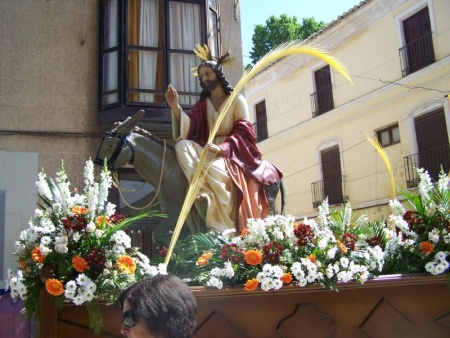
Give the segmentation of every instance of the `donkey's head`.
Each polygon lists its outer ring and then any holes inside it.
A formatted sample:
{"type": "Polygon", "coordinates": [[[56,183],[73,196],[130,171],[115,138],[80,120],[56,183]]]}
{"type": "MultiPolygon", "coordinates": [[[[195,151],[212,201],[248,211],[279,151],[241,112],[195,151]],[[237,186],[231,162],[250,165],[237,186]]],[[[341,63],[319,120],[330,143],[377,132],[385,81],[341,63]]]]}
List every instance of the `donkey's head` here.
{"type": "Polygon", "coordinates": [[[106,159],[109,170],[116,171],[121,167],[129,163],[132,164],[134,157],[134,151],[132,146],[128,139],[129,135],[145,113],[144,110],[140,110],[135,114],[127,119],[117,127],[105,133],[94,161],[97,164],[102,165],[106,159]]]}

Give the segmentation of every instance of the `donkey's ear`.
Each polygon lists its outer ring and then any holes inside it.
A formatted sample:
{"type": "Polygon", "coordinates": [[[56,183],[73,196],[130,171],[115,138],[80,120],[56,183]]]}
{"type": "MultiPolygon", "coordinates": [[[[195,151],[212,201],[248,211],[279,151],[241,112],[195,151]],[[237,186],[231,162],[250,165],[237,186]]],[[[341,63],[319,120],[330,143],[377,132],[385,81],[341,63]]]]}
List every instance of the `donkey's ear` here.
{"type": "Polygon", "coordinates": [[[121,123],[118,127],[113,130],[114,131],[118,134],[123,135],[127,134],[131,131],[133,130],[133,129],[141,119],[145,113],[145,111],[144,110],[140,110],[132,116],[125,119],[123,123],[121,123]]]}

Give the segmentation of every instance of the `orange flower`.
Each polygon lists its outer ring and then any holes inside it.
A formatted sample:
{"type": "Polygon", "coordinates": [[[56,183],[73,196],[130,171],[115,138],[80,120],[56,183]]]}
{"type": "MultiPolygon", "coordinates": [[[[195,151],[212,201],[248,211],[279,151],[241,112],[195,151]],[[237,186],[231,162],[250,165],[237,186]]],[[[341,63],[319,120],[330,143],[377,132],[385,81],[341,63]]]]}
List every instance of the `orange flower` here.
{"type": "Polygon", "coordinates": [[[72,264],[75,270],[81,273],[85,270],[89,268],[87,261],[83,258],[77,255],[72,258],[72,264]]]}
{"type": "Polygon", "coordinates": [[[249,250],[245,252],[245,260],[247,264],[255,266],[261,263],[262,261],[262,255],[260,251],[256,250],[249,250]]]}
{"type": "Polygon", "coordinates": [[[198,266],[203,266],[209,264],[209,262],[210,258],[214,255],[210,252],[209,252],[202,254],[202,256],[198,258],[197,263],[198,266]]]}
{"type": "Polygon", "coordinates": [[[99,227],[103,225],[109,225],[110,223],[110,222],[108,218],[109,217],[103,216],[105,215],[101,215],[97,217],[95,221],[96,226],[99,227]]]}
{"type": "Polygon", "coordinates": [[[71,212],[82,215],[84,215],[88,213],[88,208],[79,206],[75,206],[71,208],[71,212]]]}
{"type": "Polygon", "coordinates": [[[280,280],[285,284],[290,284],[292,282],[293,278],[291,273],[287,272],[288,273],[284,273],[282,277],[280,277],[280,280]]]}
{"type": "Polygon", "coordinates": [[[432,253],[434,250],[433,244],[428,241],[425,241],[420,243],[420,249],[424,255],[426,255],[432,253]]]}
{"type": "Polygon", "coordinates": [[[24,269],[26,268],[26,262],[24,260],[20,260],[19,262],[19,266],[24,269]]]}
{"type": "Polygon", "coordinates": [[[31,255],[32,260],[38,263],[42,264],[45,258],[41,253],[40,247],[38,246],[32,250],[31,255]]]}
{"type": "Polygon", "coordinates": [[[135,272],[136,268],[136,264],[133,258],[127,255],[122,255],[124,256],[119,257],[116,262],[116,266],[120,271],[124,271],[130,274],[132,274],[135,272]]]}
{"type": "Polygon", "coordinates": [[[48,293],[52,295],[57,296],[61,295],[64,291],[64,290],[62,282],[56,279],[48,279],[45,284],[46,289],[48,293]]]}
{"type": "Polygon", "coordinates": [[[241,237],[244,237],[249,234],[249,232],[248,228],[244,228],[241,233],[241,237]]]}
{"type": "Polygon", "coordinates": [[[338,239],[337,244],[337,245],[340,251],[345,254],[347,253],[347,249],[338,239]]]}
{"type": "Polygon", "coordinates": [[[248,280],[244,285],[244,289],[247,291],[252,291],[256,289],[259,283],[257,279],[255,278],[248,280]]]}
{"type": "Polygon", "coordinates": [[[308,255],[307,257],[312,263],[316,263],[316,256],[313,254],[308,255]]]}

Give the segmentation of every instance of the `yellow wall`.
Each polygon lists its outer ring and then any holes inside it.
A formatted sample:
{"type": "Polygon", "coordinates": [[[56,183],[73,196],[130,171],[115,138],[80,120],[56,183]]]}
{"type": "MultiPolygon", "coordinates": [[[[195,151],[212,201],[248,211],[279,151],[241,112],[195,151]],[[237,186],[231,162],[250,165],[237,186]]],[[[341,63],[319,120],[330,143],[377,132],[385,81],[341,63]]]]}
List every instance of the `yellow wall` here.
{"type": "Polygon", "coordinates": [[[250,110],[254,112],[254,105],[266,99],[269,138],[258,144],[265,158],[273,162],[282,169],[287,193],[287,213],[300,218],[318,215],[312,204],[311,183],[321,180],[320,150],[334,144],[340,146],[342,174],[346,176],[345,192],[355,209],[365,210],[370,218],[379,219],[388,212],[387,201],[392,198],[392,191],[385,165],[375,149],[366,140],[366,136],[375,137],[376,131],[397,122],[399,126],[401,143],[384,148],[393,168],[396,184],[405,187],[406,183],[403,157],[417,152],[413,120],[413,116],[431,111],[435,108],[444,107],[448,124],[450,125],[448,102],[443,96],[450,88],[450,24],[448,18],[450,4],[447,0],[420,1],[414,0],[373,0],[362,3],[309,40],[308,43],[321,46],[345,64],[355,85],[352,85],[336,71],[332,71],[334,109],[312,119],[311,95],[314,91],[312,73],[324,65],[321,61],[298,55],[281,59],[255,76],[245,88],[250,110]],[[399,50],[402,46],[398,21],[415,8],[426,4],[430,7],[432,19],[433,37],[436,62],[406,77],[402,77],[399,54],[399,50]],[[437,89],[443,92],[423,88],[437,89]]]}

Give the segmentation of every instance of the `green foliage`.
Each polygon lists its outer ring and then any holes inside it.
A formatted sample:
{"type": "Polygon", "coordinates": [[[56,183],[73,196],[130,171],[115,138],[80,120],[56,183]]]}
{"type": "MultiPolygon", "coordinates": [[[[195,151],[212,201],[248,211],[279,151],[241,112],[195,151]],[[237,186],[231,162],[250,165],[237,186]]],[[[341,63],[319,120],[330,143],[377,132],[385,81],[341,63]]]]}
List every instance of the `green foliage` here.
{"type": "Polygon", "coordinates": [[[267,20],[265,25],[256,25],[252,38],[253,46],[250,56],[253,64],[255,64],[266,54],[275,47],[286,42],[296,40],[303,40],[307,38],[312,34],[325,27],[325,23],[323,21],[317,22],[313,17],[309,18],[303,18],[301,23],[298,22],[296,17],[290,17],[284,14],[279,17],[272,16],[267,20]]]}
{"type": "Polygon", "coordinates": [[[86,303],[86,309],[88,313],[89,321],[89,328],[94,331],[95,334],[98,335],[102,332],[102,315],[100,307],[96,304],[89,302],[90,303],[86,303]]]}

